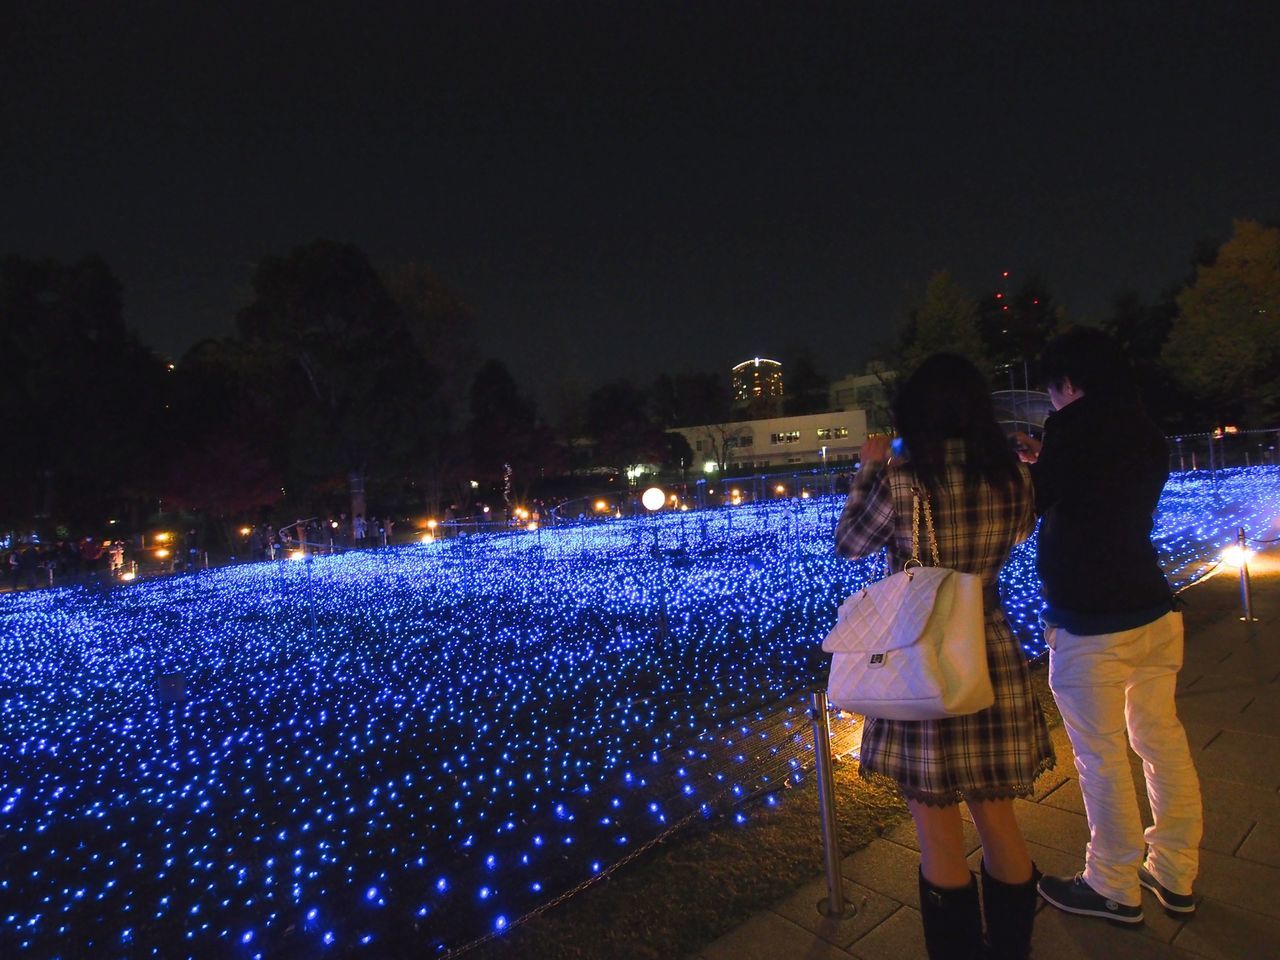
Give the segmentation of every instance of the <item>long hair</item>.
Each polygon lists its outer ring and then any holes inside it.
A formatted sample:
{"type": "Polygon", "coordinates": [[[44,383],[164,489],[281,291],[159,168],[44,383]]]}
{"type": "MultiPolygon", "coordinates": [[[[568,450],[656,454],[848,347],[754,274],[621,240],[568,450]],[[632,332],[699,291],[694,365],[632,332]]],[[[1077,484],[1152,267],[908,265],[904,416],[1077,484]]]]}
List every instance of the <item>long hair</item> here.
{"type": "Polygon", "coordinates": [[[891,405],[896,428],[905,445],[910,466],[927,489],[939,493],[945,470],[945,447],[948,440],[963,440],[965,477],[970,484],[986,483],[1006,494],[1011,493],[1019,477],[1018,460],[995,418],[988,383],[972,362],[956,354],[938,353],[927,358],[899,387],[891,405]]]}

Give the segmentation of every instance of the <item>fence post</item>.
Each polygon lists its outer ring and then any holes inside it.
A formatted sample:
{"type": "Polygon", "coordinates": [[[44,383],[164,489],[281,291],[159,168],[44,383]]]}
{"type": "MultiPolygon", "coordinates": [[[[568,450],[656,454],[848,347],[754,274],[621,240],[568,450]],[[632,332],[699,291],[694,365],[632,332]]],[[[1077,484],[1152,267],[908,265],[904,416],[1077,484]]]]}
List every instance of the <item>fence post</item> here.
{"type": "Polygon", "coordinates": [[[820,823],[825,873],[829,896],[818,904],[819,911],[828,917],[847,918],[856,914],[856,907],[845,903],[840,865],[840,858],[835,811],[833,775],[828,716],[828,703],[825,691],[819,689],[813,692],[811,713],[820,823]]]}
{"type": "Polygon", "coordinates": [[[1238,530],[1237,539],[1240,561],[1240,587],[1244,615],[1240,618],[1243,622],[1250,623],[1257,622],[1257,618],[1253,614],[1251,596],[1251,582],[1248,568],[1245,530],[1241,526],[1238,530]]]}

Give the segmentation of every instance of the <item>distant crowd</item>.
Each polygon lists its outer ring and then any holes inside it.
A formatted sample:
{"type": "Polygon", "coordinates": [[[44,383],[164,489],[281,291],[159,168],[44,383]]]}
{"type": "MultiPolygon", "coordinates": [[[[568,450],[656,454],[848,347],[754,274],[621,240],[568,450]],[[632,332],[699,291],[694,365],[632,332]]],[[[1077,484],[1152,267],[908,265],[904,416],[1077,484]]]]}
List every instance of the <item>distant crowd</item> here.
{"type": "Polygon", "coordinates": [[[117,577],[124,569],[126,545],[123,540],[98,540],[89,536],[78,540],[59,540],[50,544],[28,543],[16,543],[0,553],[0,569],[10,590],[31,589],[58,581],[103,575],[117,577]]]}

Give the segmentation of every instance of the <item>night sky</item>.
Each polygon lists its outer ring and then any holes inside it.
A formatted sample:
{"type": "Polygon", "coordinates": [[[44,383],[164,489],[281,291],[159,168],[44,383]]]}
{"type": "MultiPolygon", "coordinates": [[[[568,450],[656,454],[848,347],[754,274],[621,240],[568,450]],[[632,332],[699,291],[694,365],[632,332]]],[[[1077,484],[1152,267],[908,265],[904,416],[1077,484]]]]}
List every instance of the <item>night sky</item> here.
{"type": "Polygon", "coordinates": [[[476,311],[482,352],[502,357],[535,395],[563,376],[589,386],[620,374],[647,381],[662,370],[722,369],[744,357],[810,351],[830,376],[855,371],[890,334],[895,315],[935,268],[948,267],[975,294],[992,288],[1002,270],[1041,273],[1072,317],[1101,318],[1114,294],[1129,288],[1150,299],[1183,277],[1197,240],[1226,238],[1232,218],[1280,216],[1277,32],[1260,3],[987,4],[621,3],[526,3],[21,3],[0,25],[0,253],[67,259],[100,253],[125,283],[127,321],[150,346],[175,357],[200,338],[229,333],[257,259],[320,237],[356,243],[380,266],[414,259],[431,265],[476,311]]]}

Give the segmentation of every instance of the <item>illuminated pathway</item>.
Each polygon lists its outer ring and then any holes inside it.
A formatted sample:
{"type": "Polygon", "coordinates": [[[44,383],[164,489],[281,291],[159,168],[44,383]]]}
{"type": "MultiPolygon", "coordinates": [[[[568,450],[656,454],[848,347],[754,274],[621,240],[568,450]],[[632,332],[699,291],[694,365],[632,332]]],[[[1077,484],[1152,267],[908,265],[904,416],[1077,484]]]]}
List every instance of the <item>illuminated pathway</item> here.
{"type": "MultiPolygon", "coordinates": [[[[245,957],[430,954],[506,926],[534,906],[595,875],[685,817],[722,810],[725,801],[768,790],[760,743],[787,769],[789,727],[767,731],[755,712],[822,676],[820,644],[840,601],[868,576],[873,565],[833,558],[830,542],[839,500],[815,498],[497,536],[483,536],[299,562],[245,565],[105,590],[51,590],[0,597],[0,955],[47,957],[245,957]],[[184,701],[160,702],[161,677],[185,685],[184,701]]],[[[1177,477],[1162,504],[1157,533],[1173,579],[1186,583],[1241,525],[1259,537],[1275,526],[1280,473],[1259,469],[1177,477]]],[[[1011,618],[1030,653],[1039,650],[1030,544],[1006,567],[1002,584],[1011,618]]]]}

